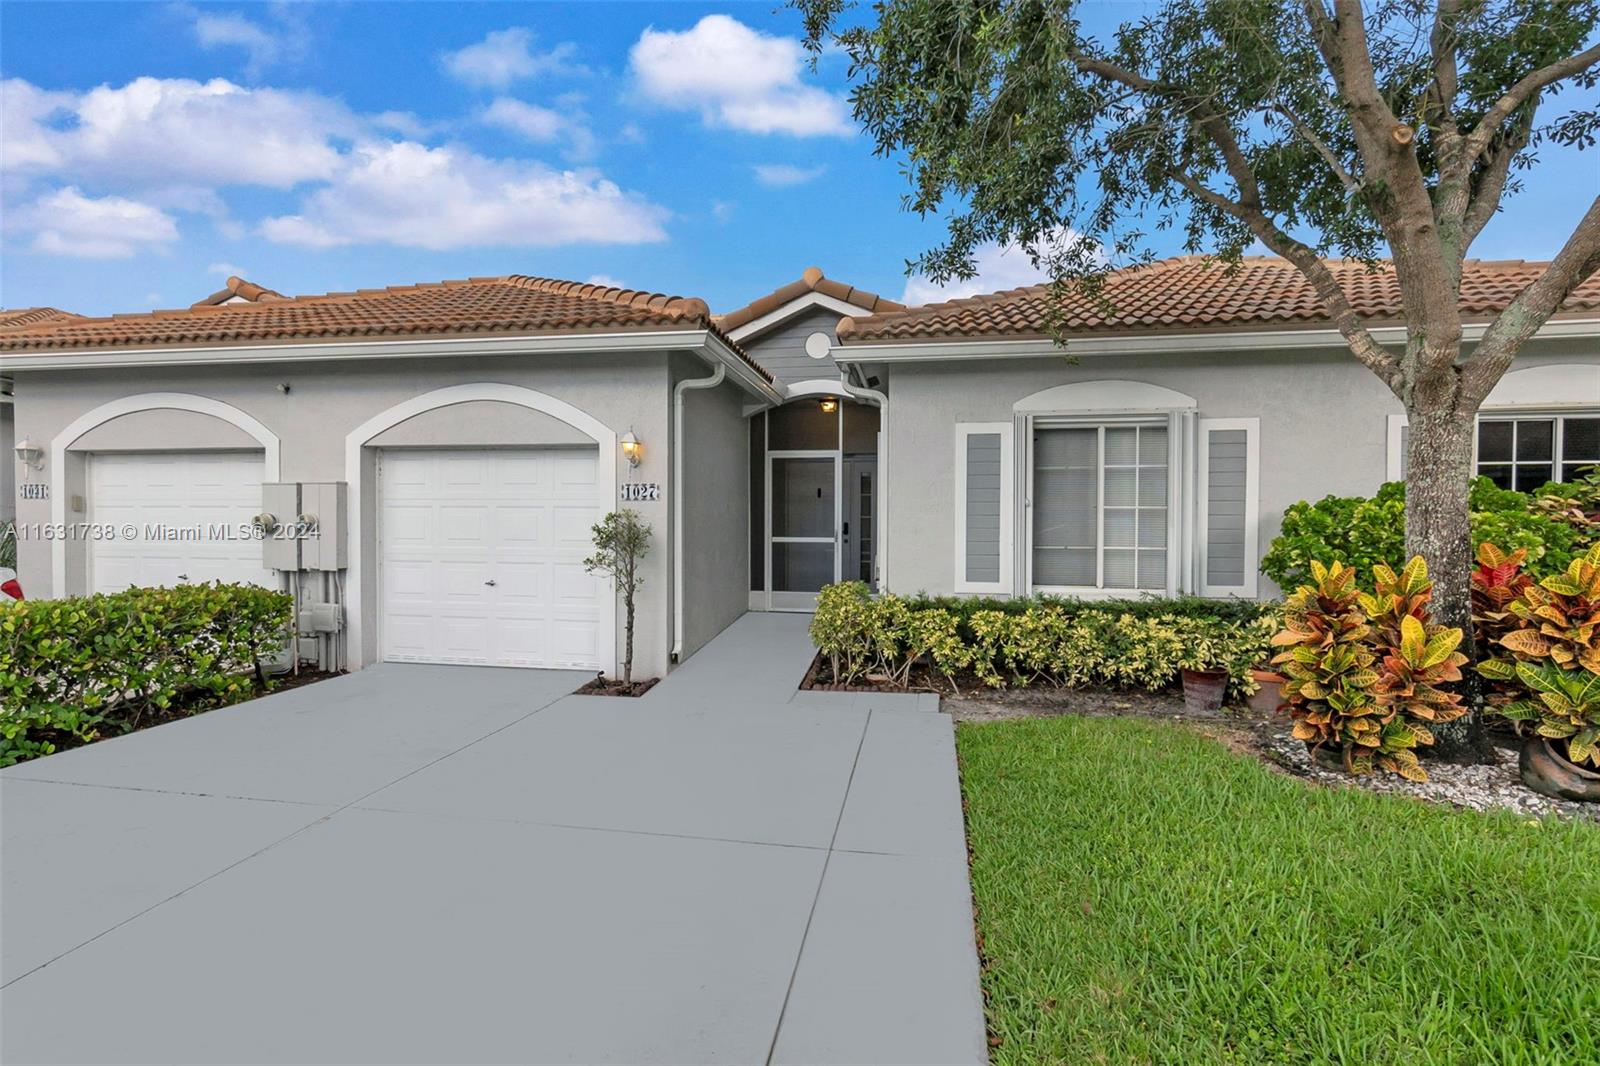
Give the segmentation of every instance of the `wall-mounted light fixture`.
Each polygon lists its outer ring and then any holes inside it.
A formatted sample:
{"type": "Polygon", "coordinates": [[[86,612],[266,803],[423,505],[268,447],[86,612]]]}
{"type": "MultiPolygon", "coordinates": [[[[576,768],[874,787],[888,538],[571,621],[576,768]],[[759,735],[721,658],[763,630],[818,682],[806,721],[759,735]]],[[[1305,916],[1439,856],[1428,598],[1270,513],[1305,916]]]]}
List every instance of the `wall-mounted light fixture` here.
{"type": "Polygon", "coordinates": [[[819,405],[822,412],[826,414],[832,414],[836,412],[838,408],[838,402],[836,398],[832,397],[826,397],[821,400],[819,405]]]}
{"type": "Polygon", "coordinates": [[[43,467],[44,449],[35,445],[29,440],[25,438],[15,446],[15,456],[26,467],[37,470],[43,467]]]}
{"type": "Polygon", "coordinates": [[[641,462],[644,450],[643,442],[638,439],[631,429],[620,440],[621,449],[630,466],[637,467],[641,462]]]}

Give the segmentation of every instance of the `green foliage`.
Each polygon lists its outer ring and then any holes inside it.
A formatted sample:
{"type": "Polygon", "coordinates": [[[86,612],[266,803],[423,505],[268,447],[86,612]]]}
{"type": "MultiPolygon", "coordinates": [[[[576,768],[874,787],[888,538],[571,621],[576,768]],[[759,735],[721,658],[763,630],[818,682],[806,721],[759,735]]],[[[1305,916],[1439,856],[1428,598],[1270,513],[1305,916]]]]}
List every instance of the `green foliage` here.
{"type": "Polygon", "coordinates": [[[1197,613],[1208,601],[1138,601],[1141,613],[1123,609],[1125,603],[1113,601],[1098,607],[1070,600],[979,601],[960,611],[955,600],[908,600],[889,594],[873,598],[865,584],[850,581],[822,589],[810,630],[813,642],[828,660],[835,683],[852,684],[868,680],[905,687],[916,664],[927,664],[955,688],[955,674],[966,670],[989,687],[1043,683],[1055,686],[1109,685],[1159,691],[1174,683],[1181,669],[1219,669],[1228,671],[1235,694],[1253,690],[1250,668],[1266,660],[1278,621],[1270,606],[1226,607],[1227,618],[1197,613]]]}
{"type": "Polygon", "coordinates": [[[9,520],[0,524],[0,568],[17,569],[17,540],[14,520],[9,520]]]}
{"type": "Polygon", "coordinates": [[[211,584],[139,589],[91,597],[25,601],[0,610],[0,766],[138,728],[148,716],[203,709],[247,699],[266,686],[259,663],[284,647],[293,603],[287,594],[248,585],[211,584]]]}
{"type": "Polygon", "coordinates": [[[1092,1063],[1221,1066],[1567,1064],[1600,1062],[1600,988],[1596,987],[1600,826],[1587,818],[1533,820],[1504,811],[1484,814],[1353,788],[1313,788],[1172,721],[1066,716],[960,723],[956,730],[991,1061],[997,1066],[1092,1063]]]}
{"type": "MultiPolygon", "coordinates": [[[[1280,533],[1272,542],[1262,559],[1261,572],[1285,590],[1296,587],[1310,579],[1310,561],[1340,562],[1370,576],[1381,563],[1395,569],[1405,561],[1405,495],[1403,482],[1386,483],[1373,498],[1328,496],[1314,503],[1300,501],[1285,510],[1280,533]]],[[[1534,496],[1497,488],[1488,478],[1474,478],[1469,497],[1473,543],[1491,542],[1509,551],[1524,550],[1528,568],[1535,576],[1556,573],[1564,569],[1584,543],[1581,532],[1572,525],[1537,508],[1534,496]]]]}
{"type": "Polygon", "coordinates": [[[1517,676],[1532,697],[1500,707],[1498,712],[1514,722],[1535,723],[1534,732],[1541,736],[1565,742],[1567,759],[1576,764],[1589,764],[1600,769],[1600,674],[1584,669],[1564,669],[1551,662],[1534,663],[1518,662],[1516,669],[1517,676]]]}
{"type": "Polygon", "coordinates": [[[1284,649],[1273,660],[1284,673],[1283,696],[1293,723],[1293,735],[1316,749],[1329,747],[1338,752],[1348,773],[1386,770],[1413,780],[1427,780],[1414,749],[1435,742],[1429,725],[1455,720],[1467,713],[1460,696],[1441,686],[1461,681],[1466,656],[1457,651],[1464,632],[1431,623],[1427,606],[1433,591],[1420,555],[1397,572],[1379,563],[1373,594],[1358,591],[1356,571],[1336,561],[1328,566],[1311,561],[1312,582],[1301,586],[1285,603],[1285,627],[1272,641],[1284,649]]]}
{"type": "Polygon", "coordinates": [[[623,669],[623,682],[630,685],[633,662],[637,591],[645,582],[638,566],[648,553],[652,530],[633,509],[623,508],[608,514],[591,529],[595,552],[584,560],[585,570],[592,574],[603,574],[613,581],[616,591],[623,599],[625,615],[625,649],[623,669]]]}

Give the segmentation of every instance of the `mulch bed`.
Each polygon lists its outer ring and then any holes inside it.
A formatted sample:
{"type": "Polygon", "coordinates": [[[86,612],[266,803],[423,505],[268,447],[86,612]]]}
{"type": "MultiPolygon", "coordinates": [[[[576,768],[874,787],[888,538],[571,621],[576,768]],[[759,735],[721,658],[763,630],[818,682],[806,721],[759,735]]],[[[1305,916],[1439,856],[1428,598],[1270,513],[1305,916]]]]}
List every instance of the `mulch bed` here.
{"type": "Polygon", "coordinates": [[[572,694],[577,695],[629,697],[638,697],[643,695],[658,683],[660,679],[654,677],[626,684],[619,679],[607,678],[601,675],[587,682],[572,694]]]}

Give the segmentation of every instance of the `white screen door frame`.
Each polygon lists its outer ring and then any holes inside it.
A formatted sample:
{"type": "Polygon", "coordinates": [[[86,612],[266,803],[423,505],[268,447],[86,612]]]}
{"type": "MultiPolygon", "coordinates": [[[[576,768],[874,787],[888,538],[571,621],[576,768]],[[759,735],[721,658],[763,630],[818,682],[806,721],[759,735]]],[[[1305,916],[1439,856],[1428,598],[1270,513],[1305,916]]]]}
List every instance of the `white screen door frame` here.
{"type": "Polygon", "coordinates": [[[825,544],[830,546],[832,554],[832,582],[840,581],[841,555],[840,535],[844,490],[842,452],[838,450],[803,449],[768,451],[766,458],[765,498],[766,530],[765,561],[765,583],[769,610],[810,612],[815,610],[817,595],[814,591],[775,590],[773,582],[773,549],[775,544],[825,544]],[[774,536],[773,501],[774,470],[776,463],[787,459],[825,459],[831,461],[833,474],[832,536],[774,536]]]}

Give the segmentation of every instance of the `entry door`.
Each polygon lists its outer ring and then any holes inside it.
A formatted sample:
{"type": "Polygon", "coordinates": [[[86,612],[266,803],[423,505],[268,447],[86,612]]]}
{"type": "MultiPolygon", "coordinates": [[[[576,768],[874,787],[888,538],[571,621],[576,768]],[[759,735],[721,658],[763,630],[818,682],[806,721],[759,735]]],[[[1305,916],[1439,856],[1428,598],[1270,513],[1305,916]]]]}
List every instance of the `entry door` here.
{"type": "Polygon", "coordinates": [[[845,518],[841,532],[841,579],[857,580],[875,584],[876,526],[877,515],[875,509],[877,462],[876,458],[852,458],[844,461],[844,510],[845,518]]]}
{"type": "Polygon", "coordinates": [[[601,669],[601,625],[608,587],[582,567],[601,508],[597,496],[598,456],[594,449],[525,449],[389,450],[379,453],[380,641],[383,657],[387,661],[601,669]]]}
{"type": "Polygon", "coordinates": [[[779,610],[813,610],[819,590],[840,578],[839,535],[841,516],[840,454],[832,451],[790,451],[768,453],[768,480],[769,533],[767,574],[771,608],[779,610]]]}

